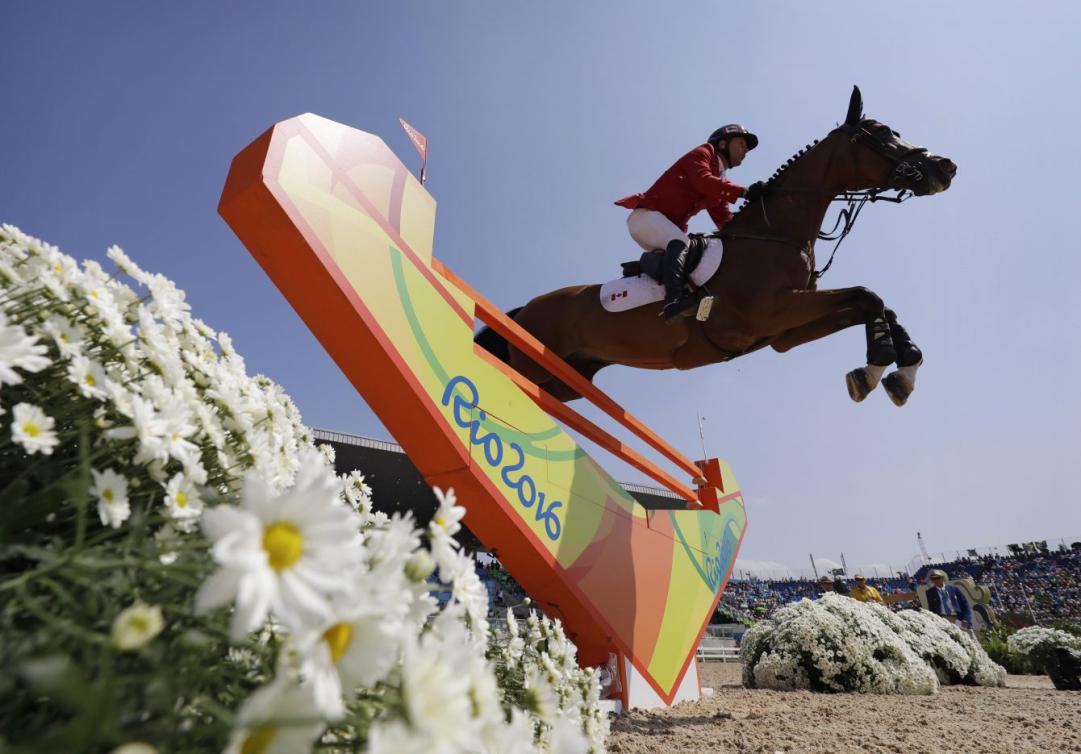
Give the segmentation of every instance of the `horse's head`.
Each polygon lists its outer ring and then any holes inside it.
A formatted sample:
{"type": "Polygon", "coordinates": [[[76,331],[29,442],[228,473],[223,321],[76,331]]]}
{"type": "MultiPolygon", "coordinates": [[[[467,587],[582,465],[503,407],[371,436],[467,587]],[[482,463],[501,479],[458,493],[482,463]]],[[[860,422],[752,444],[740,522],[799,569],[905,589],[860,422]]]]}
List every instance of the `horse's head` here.
{"type": "Polygon", "coordinates": [[[935,194],[948,189],[958,167],[947,158],[932,154],[926,148],[913,145],[903,140],[898,133],[886,125],[862,116],[862,98],[858,87],[854,87],[845,121],[834,133],[848,140],[851,157],[849,168],[851,175],[844,177],[847,189],[882,189],[887,188],[907,190],[918,196],[935,194]]]}

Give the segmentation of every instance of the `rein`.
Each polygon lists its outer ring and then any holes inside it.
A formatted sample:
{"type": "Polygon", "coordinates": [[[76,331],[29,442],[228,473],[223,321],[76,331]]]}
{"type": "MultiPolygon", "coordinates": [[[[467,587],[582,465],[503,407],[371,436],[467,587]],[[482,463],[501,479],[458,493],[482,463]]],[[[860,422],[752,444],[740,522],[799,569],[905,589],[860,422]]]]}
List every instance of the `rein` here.
{"type": "Polygon", "coordinates": [[[861,211],[868,202],[885,201],[899,204],[905,201],[913,195],[910,191],[905,197],[906,190],[902,189],[894,196],[882,196],[877,188],[863,191],[852,191],[844,192],[830,200],[847,202],[847,206],[841,210],[833,227],[829,232],[819,231],[817,238],[826,241],[836,241],[827,263],[819,270],[813,272],[813,280],[821,279],[833,263],[835,255],[841,243],[851,231],[861,211]],[[842,226],[839,232],[838,226],[842,226]]]}
{"type": "MultiPolygon", "coordinates": [[[[818,280],[826,273],[832,264],[836,253],[841,243],[850,233],[863,208],[868,202],[872,203],[882,201],[900,204],[912,197],[912,192],[905,189],[900,189],[896,195],[884,195],[894,189],[868,189],[856,191],[845,191],[831,198],[830,202],[846,202],[847,206],[841,210],[831,230],[818,232],[817,239],[827,241],[836,241],[827,263],[819,270],[813,272],[813,279],[818,280]]],[[[724,237],[780,243],[795,248],[801,252],[811,244],[810,240],[802,242],[766,234],[750,234],[746,233],[732,234],[723,233],[710,234],[710,237],[724,237]]],[[[773,187],[769,192],[823,193],[812,189],[804,189],[773,187]]],[[[766,212],[764,197],[758,200],[766,226],[771,225],[766,212]]]]}

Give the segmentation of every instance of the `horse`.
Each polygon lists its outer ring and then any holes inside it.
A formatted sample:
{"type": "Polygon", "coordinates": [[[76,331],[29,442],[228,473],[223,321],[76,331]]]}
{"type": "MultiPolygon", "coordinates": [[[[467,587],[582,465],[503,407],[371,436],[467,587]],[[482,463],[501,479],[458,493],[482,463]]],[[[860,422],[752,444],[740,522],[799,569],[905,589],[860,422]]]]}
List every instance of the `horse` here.
{"type": "MultiPolygon", "coordinates": [[[[590,381],[600,369],[615,364],[647,369],[689,369],[730,360],[767,346],[780,353],[855,325],[865,324],[867,340],[866,365],[845,375],[850,398],[861,402],[881,381],[891,400],[900,407],[911,395],[923,354],[879,295],[863,286],[818,290],[814,248],[827,210],[839,196],[850,201],[843,238],[863,203],[893,189],[901,193],[889,199],[898,202],[906,191],[915,196],[933,195],[949,188],[958,168],[952,161],[909,143],[887,125],[863,116],[862,94],[854,86],[844,123],[800,151],[769,178],[761,195],[748,201],[709,243],[724,243],[719,268],[699,289],[713,295],[713,306],[706,321],[688,317],[667,325],[659,316],[661,302],[614,313],[602,308],[598,284],[571,286],[540,295],[507,315],[590,381]],[[898,368],[883,380],[882,375],[892,363],[898,368]]],[[[562,402],[581,396],[487,327],[476,335],[475,341],[562,402]]]]}

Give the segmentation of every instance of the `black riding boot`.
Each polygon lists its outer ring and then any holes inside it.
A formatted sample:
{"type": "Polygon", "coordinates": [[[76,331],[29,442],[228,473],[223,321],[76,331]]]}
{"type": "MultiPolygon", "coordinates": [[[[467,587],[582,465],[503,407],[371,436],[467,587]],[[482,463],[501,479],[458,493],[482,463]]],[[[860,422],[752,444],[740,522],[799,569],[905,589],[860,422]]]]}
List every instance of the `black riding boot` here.
{"type": "Polygon", "coordinates": [[[680,239],[670,241],[664,252],[663,282],[665,287],[666,298],[662,316],[667,323],[674,323],[678,318],[689,315],[694,308],[695,303],[686,286],[687,270],[688,246],[680,239]]]}

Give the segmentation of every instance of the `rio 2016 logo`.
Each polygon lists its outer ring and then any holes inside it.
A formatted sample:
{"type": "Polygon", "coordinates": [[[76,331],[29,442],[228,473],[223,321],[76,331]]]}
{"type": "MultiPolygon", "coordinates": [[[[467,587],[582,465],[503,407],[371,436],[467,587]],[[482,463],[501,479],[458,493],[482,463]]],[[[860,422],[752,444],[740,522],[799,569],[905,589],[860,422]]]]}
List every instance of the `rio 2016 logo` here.
{"type": "Polygon", "coordinates": [[[493,431],[482,434],[481,424],[487,417],[486,413],[478,407],[476,417],[471,417],[472,409],[479,404],[479,394],[475,385],[466,377],[459,375],[449,380],[444,390],[441,401],[443,406],[449,406],[453,398],[452,418],[458,427],[469,430],[470,445],[481,447],[485,461],[493,468],[500,469],[500,478],[507,487],[515,491],[518,502],[526,509],[534,509],[534,521],[543,522],[545,533],[550,540],[555,541],[560,537],[562,525],[556,511],[564,505],[562,501],[552,499],[546,504],[546,494],[538,489],[536,482],[529,474],[522,474],[515,479],[511,477],[525,466],[525,453],[519,444],[512,441],[504,445],[503,439],[493,431]],[[467,392],[465,397],[454,393],[459,385],[467,392]]]}

